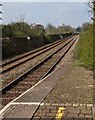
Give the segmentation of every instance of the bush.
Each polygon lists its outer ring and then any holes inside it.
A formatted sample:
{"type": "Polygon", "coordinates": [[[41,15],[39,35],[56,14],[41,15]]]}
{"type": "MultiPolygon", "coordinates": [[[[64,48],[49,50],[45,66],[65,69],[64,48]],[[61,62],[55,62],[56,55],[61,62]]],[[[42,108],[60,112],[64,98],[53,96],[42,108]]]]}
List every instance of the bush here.
{"type": "Polygon", "coordinates": [[[75,50],[74,55],[74,59],[75,57],[78,61],[79,65],[81,65],[85,67],[94,67],[95,65],[94,66],[93,55],[93,30],[92,26],[89,26],[88,30],[81,33],[80,32],[80,37],[76,47],[75,50]]]}

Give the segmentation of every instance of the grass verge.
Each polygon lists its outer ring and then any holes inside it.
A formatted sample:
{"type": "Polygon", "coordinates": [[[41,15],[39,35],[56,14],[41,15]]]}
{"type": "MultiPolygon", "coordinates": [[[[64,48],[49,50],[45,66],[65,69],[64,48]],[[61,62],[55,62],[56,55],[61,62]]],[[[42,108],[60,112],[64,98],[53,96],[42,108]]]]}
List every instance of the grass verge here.
{"type": "Polygon", "coordinates": [[[87,68],[91,68],[95,67],[95,65],[93,57],[93,46],[94,48],[93,43],[93,27],[91,26],[89,26],[88,30],[85,31],[80,33],[80,37],[75,49],[74,54],[74,59],[75,59],[77,64],[87,68]]]}

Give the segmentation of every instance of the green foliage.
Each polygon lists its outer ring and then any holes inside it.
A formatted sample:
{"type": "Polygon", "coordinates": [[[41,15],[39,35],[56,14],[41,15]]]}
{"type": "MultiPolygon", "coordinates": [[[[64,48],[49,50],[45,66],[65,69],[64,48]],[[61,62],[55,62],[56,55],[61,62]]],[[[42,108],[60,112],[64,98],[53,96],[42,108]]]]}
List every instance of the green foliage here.
{"type": "Polygon", "coordinates": [[[56,27],[50,23],[48,25],[47,23],[46,30],[47,34],[57,34],[58,32],[58,31],[57,27],[56,27]]]}
{"type": "Polygon", "coordinates": [[[45,35],[45,31],[43,26],[41,25],[37,25],[30,27],[32,26],[27,23],[23,22],[18,22],[16,23],[11,23],[6,25],[2,25],[2,37],[17,37],[32,36],[44,36],[45,35]]]}
{"type": "Polygon", "coordinates": [[[29,36],[27,35],[31,34],[31,29],[29,25],[27,23],[23,22],[18,22],[16,23],[11,23],[7,25],[2,25],[2,37],[18,37],[29,36]]]}
{"type": "Polygon", "coordinates": [[[2,37],[12,37],[13,33],[13,26],[12,26],[8,24],[9,25],[3,25],[2,28],[2,37]]]}
{"type": "Polygon", "coordinates": [[[53,40],[49,38],[51,37],[47,35],[46,36],[45,34],[44,39],[45,44],[48,44],[53,42],[53,40]]]}
{"type": "Polygon", "coordinates": [[[45,35],[45,31],[43,25],[38,24],[38,25],[33,26],[32,29],[32,35],[35,36],[44,36],[45,35]]]}
{"type": "Polygon", "coordinates": [[[76,50],[74,56],[78,61],[79,64],[84,66],[85,67],[90,67],[95,68],[95,52],[94,48],[95,40],[95,1],[93,0],[91,1],[93,2],[89,2],[89,6],[91,10],[90,9],[90,13],[94,16],[90,19],[92,19],[93,25],[88,24],[90,23],[85,23],[82,25],[82,29],[83,31],[81,32],[79,41],[76,47],[76,50]]]}
{"type": "Polygon", "coordinates": [[[84,31],[88,30],[88,28],[90,25],[90,23],[88,22],[84,23],[82,25],[82,31],[84,31]]]}
{"type": "Polygon", "coordinates": [[[40,24],[33,24],[29,25],[29,24],[23,21],[20,22],[15,22],[17,23],[12,22],[12,23],[6,25],[2,25],[2,35],[3,39],[5,37],[17,37],[32,36],[30,37],[35,36],[33,37],[37,36],[37,37],[41,36],[42,37],[46,35],[44,34],[61,34],[69,32],[72,32],[73,30],[73,29],[70,25],[66,25],[62,24],[61,26],[56,27],[51,24],[48,24],[44,30],[44,26],[40,24]]]}
{"type": "Polygon", "coordinates": [[[89,29],[80,33],[80,37],[75,50],[74,56],[78,61],[79,64],[85,67],[94,67],[95,66],[93,60],[93,26],[92,25],[87,28],[89,29]]]}
{"type": "Polygon", "coordinates": [[[49,34],[62,34],[66,32],[66,33],[69,32],[73,32],[73,28],[69,25],[62,24],[62,25],[57,27],[53,26],[50,22],[46,27],[46,33],[49,34]]]}

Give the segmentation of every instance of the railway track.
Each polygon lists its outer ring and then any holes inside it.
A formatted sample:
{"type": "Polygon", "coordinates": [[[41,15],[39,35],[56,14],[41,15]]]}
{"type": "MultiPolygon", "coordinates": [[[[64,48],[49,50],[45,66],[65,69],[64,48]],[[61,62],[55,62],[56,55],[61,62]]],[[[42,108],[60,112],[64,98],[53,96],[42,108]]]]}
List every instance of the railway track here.
{"type": "Polygon", "coordinates": [[[28,56],[42,50],[48,47],[60,42],[64,39],[64,41],[68,39],[66,38],[70,39],[68,38],[71,38],[71,36],[69,36],[65,38],[63,38],[61,39],[52,43],[48,44],[36,49],[29,52],[27,52],[23,54],[19,55],[15,57],[4,60],[2,61],[4,62],[0,63],[1,66],[3,67],[11,63],[20,59],[28,56]]]}
{"type": "Polygon", "coordinates": [[[27,53],[29,54],[22,55],[15,59],[10,60],[2,64],[2,73],[4,73],[19,65],[24,63],[29,60],[45,52],[46,51],[51,49],[62,43],[64,41],[58,41],[56,44],[55,42],[53,46],[52,44],[48,46],[47,45],[45,49],[44,47],[42,48],[38,51],[38,50],[31,52],[27,53]]]}
{"type": "MultiPolygon", "coordinates": [[[[36,54],[35,53],[40,51],[46,48],[54,45],[60,42],[62,42],[62,39],[57,41],[53,43],[51,43],[49,44],[41,47],[35,50],[22,54],[17,56],[13,58],[8,59],[3,61],[1,65],[3,67],[10,64],[10,63],[18,61],[18,60],[28,56],[32,54],[36,54]]],[[[68,38],[64,38],[64,40],[66,39],[68,38]]],[[[70,36],[69,35],[69,37],[70,37],[70,36]]]]}
{"type": "Polygon", "coordinates": [[[34,66],[30,69],[8,84],[3,88],[2,88],[0,92],[2,93],[2,103],[3,107],[6,105],[21,94],[25,91],[32,87],[34,85],[40,80],[50,73],[58,63],[69,50],[72,46],[77,38],[77,36],[74,37],[74,38],[69,41],[66,41],[64,45],[58,49],[56,50],[52,53],[46,57],[41,61],[39,62],[34,66]]]}
{"type": "MultiPolygon", "coordinates": [[[[21,59],[17,61],[17,60],[13,62],[8,65],[7,66],[8,70],[7,68],[6,72],[2,73],[1,77],[3,81],[2,82],[2,87],[4,87],[8,84],[15,79],[28,70],[32,67],[36,65],[39,61],[43,61],[41,60],[43,59],[47,56],[52,53],[57,49],[58,49],[64,45],[64,41],[61,41],[55,44],[52,45],[54,46],[50,46],[46,48],[44,48],[44,49],[33,54],[26,57],[22,58],[21,59]],[[9,65],[9,69],[8,67],[9,65]]],[[[70,38],[73,39],[73,38],[74,37],[70,38]]]]}

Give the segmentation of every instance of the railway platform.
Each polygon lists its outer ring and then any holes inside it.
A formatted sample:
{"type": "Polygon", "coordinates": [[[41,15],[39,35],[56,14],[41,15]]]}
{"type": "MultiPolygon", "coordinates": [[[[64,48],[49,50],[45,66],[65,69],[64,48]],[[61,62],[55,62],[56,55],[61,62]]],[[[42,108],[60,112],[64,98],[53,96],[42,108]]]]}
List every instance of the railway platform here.
{"type": "Polygon", "coordinates": [[[75,62],[72,57],[74,48],[77,42],[76,42],[67,54],[56,67],[54,72],[53,72],[46,77],[40,81],[35,85],[31,88],[22,94],[17,98],[10,103],[1,110],[0,115],[2,119],[7,120],[14,120],[18,119],[28,120],[94,120],[95,113],[94,112],[93,93],[93,85],[94,87],[93,78],[93,72],[84,68],[77,66],[75,62]]]}
{"type": "MultiPolygon", "coordinates": [[[[71,82],[71,78],[66,76],[71,76],[70,73],[68,74],[70,75],[66,75],[64,80],[64,77],[59,81],[51,92],[45,99],[40,106],[38,110],[34,115],[34,118],[48,118],[54,119],[55,118],[59,120],[94,120],[94,108],[92,94],[92,90],[91,90],[92,85],[91,82],[88,86],[88,82],[86,85],[84,81],[80,81],[78,77],[76,81],[76,79],[74,76],[71,84],[70,80],[71,82]],[[84,84],[82,83],[84,82],[84,84]]],[[[76,68],[75,70],[71,74],[75,73],[76,68]]],[[[82,71],[83,72],[81,68],[81,73],[82,75],[82,71]]],[[[81,75],[80,77],[82,77],[81,75]]]]}

